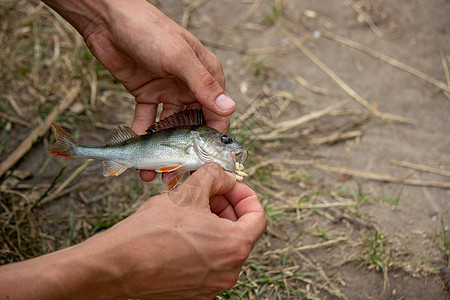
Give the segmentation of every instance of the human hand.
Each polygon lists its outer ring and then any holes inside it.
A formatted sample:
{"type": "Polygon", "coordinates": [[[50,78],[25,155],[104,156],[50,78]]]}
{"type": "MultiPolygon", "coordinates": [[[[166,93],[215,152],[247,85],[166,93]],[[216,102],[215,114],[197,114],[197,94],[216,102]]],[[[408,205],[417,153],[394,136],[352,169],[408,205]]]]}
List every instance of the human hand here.
{"type": "MultiPolygon", "coordinates": [[[[115,78],[122,82],[128,91],[136,97],[135,115],[132,127],[138,134],[144,134],[146,129],[155,122],[158,104],[163,103],[162,118],[185,108],[202,108],[207,125],[225,133],[229,126],[229,116],[234,112],[236,105],[225,93],[225,81],[221,64],[217,57],[207,49],[191,34],[144,0],[101,0],[97,1],[43,0],[65,18],[80,32],[94,56],[110,71],[115,78]]],[[[156,175],[155,171],[141,170],[141,178],[146,181],[153,180],[156,175]]]]}
{"type": "Polygon", "coordinates": [[[188,180],[173,191],[151,198],[140,207],[138,211],[109,229],[75,246],[30,260],[0,267],[0,298],[23,299],[180,299],[213,299],[219,291],[229,289],[236,283],[242,265],[256,242],[265,230],[266,222],[264,211],[253,190],[224,171],[217,165],[208,163],[192,175],[188,180]]]}
{"type": "Polygon", "coordinates": [[[257,240],[266,229],[266,217],[254,191],[244,184],[235,180],[230,174],[224,172],[218,165],[208,164],[201,168],[177,189],[148,200],[136,213],[112,228],[91,242],[103,249],[95,256],[105,258],[108,264],[121,266],[120,278],[128,291],[127,297],[147,299],[212,299],[221,290],[229,289],[236,283],[241,267],[257,240]],[[124,253],[122,257],[117,253],[124,253]]]}

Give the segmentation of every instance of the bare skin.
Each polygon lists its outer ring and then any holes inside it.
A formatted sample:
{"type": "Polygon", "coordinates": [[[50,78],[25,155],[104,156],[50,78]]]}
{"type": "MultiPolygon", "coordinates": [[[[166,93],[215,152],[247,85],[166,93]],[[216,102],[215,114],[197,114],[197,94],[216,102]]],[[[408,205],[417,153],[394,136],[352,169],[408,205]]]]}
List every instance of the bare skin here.
{"type": "MultiPolygon", "coordinates": [[[[163,103],[162,118],[185,108],[201,108],[205,117],[207,125],[225,133],[229,126],[229,117],[235,110],[236,104],[225,92],[225,80],[221,64],[218,58],[201,44],[192,34],[174,22],[145,0],[103,0],[97,1],[45,0],[45,2],[74,26],[80,33],[93,54],[130,93],[136,97],[136,109],[132,128],[139,134],[143,134],[148,127],[155,122],[158,103],[163,103]]],[[[156,175],[155,171],[141,170],[141,178],[146,181],[152,181],[156,175]]]]}
{"type": "MultiPolygon", "coordinates": [[[[0,299],[212,299],[219,291],[232,287],[236,282],[243,263],[266,227],[264,211],[254,191],[218,166],[210,163],[201,168],[174,191],[151,198],[140,207],[138,211],[109,229],[77,245],[29,260],[0,267],[0,299]]],[[[220,61],[193,36],[144,0],[100,0],[96,1],[46,0],[45,2],[73,25],[80,32],[95,57],[137,98],[133,129],[141,134],[155,121],[158,104],[163,103],[162,117],[185,108],[201,108],[208,125],[225,133],[229,126],[229,116],[234,112],[236,105],[225,93],[225,81],[220,61]]],[[[141,178],[149,182],[156,175],[152,170],[141,171],[141,178]]]]}
{"type": "Polygon", "coordinates": [[[266,220],[263,209],[253,190],[224,171],[217,165],[209,163],[202,167],[174,191],[151,198],[140,207],[138,211],[109,229],[77,245],[33,259],[0,267],[0,299],[179,299],[213,299],[219,291],[231,288],[236,282],[242,265],[256,242],[266,228],[266,220]],[[210,202],[216,202],[217,211],[211,212],[210,202]]]}

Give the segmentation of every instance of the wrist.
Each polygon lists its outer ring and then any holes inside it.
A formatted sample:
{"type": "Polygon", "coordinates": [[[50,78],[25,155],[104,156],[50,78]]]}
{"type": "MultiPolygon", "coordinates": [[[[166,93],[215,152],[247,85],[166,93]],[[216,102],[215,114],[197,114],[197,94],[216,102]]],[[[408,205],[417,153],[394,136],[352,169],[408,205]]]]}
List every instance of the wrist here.
{"type": "Polygon", "coordinates": [[[81,0],[74,1],[72,0],[41,0],[59,14],[67,21],[84,37],[88,36],[93,30],[98,30],[99,27],[104,27],[107,20],[107,9],[108,1],[98,0],[99,1],[81,0]]]}
{"type": "Polygon", "coordinates": [[[121,282],[122,272],[120,264],[116,259],[114,250],[106,245],[107,241],[95,241],[103,234],[99,234],[82,243],[57,253],[60,257],[52,259],[56,262],[55,266],[54,279],[62,288],[64,299],[127,299],[122,293],[124,289],[121,282]]]}

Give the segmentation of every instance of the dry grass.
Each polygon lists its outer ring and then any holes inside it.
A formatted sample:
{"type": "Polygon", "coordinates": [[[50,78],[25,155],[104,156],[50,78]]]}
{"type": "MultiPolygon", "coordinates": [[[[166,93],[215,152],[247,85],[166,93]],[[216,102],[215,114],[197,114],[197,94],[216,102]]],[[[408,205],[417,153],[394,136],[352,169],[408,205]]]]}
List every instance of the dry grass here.
{"type": "MultiPolygon", "coordinates": [[[[103,179],[96,163],[50,157],[45,150],[50,140],[46,133],[49,123],[49,114],[77,135],[95,131],[89,138],[99,142],[104,130],[131,121],[133,100],[93,58],[76,32],[60,18],[38,1],[0,1],[0,65],[0,112],[0,158],[5,169],[0,188],[0,222],[2,226],[0,264],[22,260],[60,249],[81,241],[127,217],[160,188],[139,181],[135,173],[130,172],[113,179],[103,179]],[[67,91],[73,91],[70,104],[56,110],[68,98],[67,91]],[[127,113],[117,113],[119,107],[128,109],[127,113]],[[27,141],[27,148],[23,149],[23,141],[27,141]],[[23,150],[19,156],[15,148],[23,150]]],[[[247,103],[245,112],[235,116],[231,131],[252,152],[245,167],[251,175],[245,182],[257,191],[266,211],[269,227],[244,266],[239,282],[233,289],[221,293],[225,299],[274,299],[323,298],[329,296],[346,299],[342,289],[345,285],[340,278],[327,273],[344,264],[361,264],[370,269],[378,269],[386,275],[394,266],[401,269],[405,262],[390,248],[389,241],[380,234],[368,216],[361,213],[361,207],[374,199],[359,192],[337,190],[313,181],[310,174],[313,167],[370,179],[408,183],[407,179],[329,166],[321,163],[318,145],[358,139],[364,134],[364,126],[373,115],[384,120],[410,120],[381,112],[360,96],[320,61],[314,62],[367,110],[345,110],[346,101],[313,112],[293,95],[285,91],[267,90],[254,96],[243,96],[247,103]],[[311,130],[313,122],[336,120],[345,125],[337,127],[330,126],[321,131],[311,130]],[[289,110],[303,111],[303,117],[280,123],[280,115],[289,110]],[[321,265],[321,255],[329,255],[329,266],[326,271],[321,265]],[[304,159],[290,157],[294,146],[304,159]]],[[[269,9],[267,20],[279,25],[282,33],[298,48],[314,60],[312,53],[296,38],[291,35],[288,27],[282,21],[283,7],[280,1],[275,1],[269,9]]],[[[183,26],[188,26],[190,14],[206,1],[195,1],[187,4],[183,16],[183,26]]],[[[298,76],[297,82],[316,93],[330,95],[329,91],[312,85],[298,76]]],[[[227,43],[228,50],[250,55],[261,52],[230,47],[227,43]]],[[[406,167],[431,172],[433,168],[402,163],[406,167]]],[[[249,16],[262,5],[260,1],[255,1],[249,16]]],[[[419,267],[416,271],[431,273],[435,271],[419,267]]],[[[263,65],[258,65],[260,73],[265,71],[263,65]]]]}

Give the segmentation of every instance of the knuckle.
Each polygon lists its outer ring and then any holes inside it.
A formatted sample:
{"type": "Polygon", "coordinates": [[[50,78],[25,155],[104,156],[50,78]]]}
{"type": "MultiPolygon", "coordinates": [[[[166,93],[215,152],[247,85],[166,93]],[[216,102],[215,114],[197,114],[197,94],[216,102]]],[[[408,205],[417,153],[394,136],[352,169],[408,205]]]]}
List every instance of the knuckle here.
{"type": "Polygon", "coordinates": [[[212,70],[211,72],[215,74],[222,74],[223,72],[223,67],[221,62],[219,58],[214,55],[212,59],[211,60],[211,64],[212,70]]]}
{"type": "Polygon", "coordinates": [[[232,276],[228,276],[231,278],[227,278],[223,280],[220,284],[220,287],[217,287],[221,290],[228,290],[232,288],[237,282],[239,277],[238,274],[233,274],[232,276]]]}
{"type": "Polygon", "coordinates": [[[251,251],[252,247],[246,243],[240,245],[235,254],[235,258],[238,263],[243,264],[248,257],[251,251]]]}
{"type": "Polygon", "coordinates": [[[202,74],[200,78],[202,85],[208,89],[214,89],[216,88],[218,84],[215,78],[205,69],[204,73],[202,74]]]}
{"type": "Polygon", "coordinates": [[[238,265],[241,266],[245,261],[248,257],[252,249],[252,245],[246,241],[244,242],[241,240],[237,240],[233,243],[232,243],[230,256],[232,261],[233,261],[234,265],[238,265]]]}
{"type": "Polygon", "coordinates": [[[176,64],[172,67],[177,67],[179,62],[181,62],[186,59],[186,54],[189,49],[185,48],[187,47],[180,46],[176,46],[172,48],[171,52],[167,54],[167,60],[168,60],[166,65],[171,66],[171,64],[175,63],[176,64]]]}

